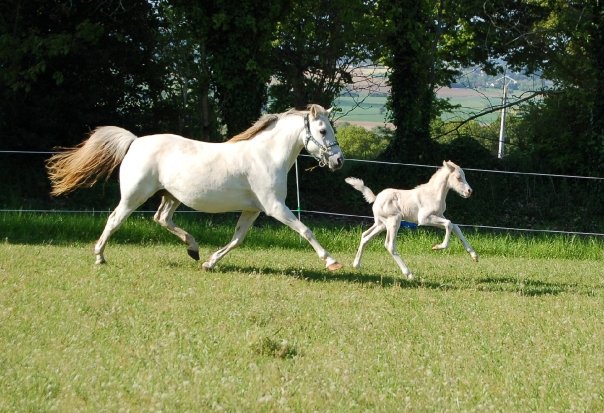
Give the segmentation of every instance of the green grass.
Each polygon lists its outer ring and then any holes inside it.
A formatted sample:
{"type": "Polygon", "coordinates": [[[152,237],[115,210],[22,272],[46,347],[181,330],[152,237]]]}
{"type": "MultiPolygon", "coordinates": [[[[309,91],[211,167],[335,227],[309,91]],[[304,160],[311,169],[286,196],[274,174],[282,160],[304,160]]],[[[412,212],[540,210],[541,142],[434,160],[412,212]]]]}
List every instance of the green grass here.
{"type": "MultiPolygon", "coordinates": [[[[420,280],[405,282],[381,245],[383,238],[370,244],[361,271],[348,268],[328,274],[310,247],[287,229],[262,220],[244,244],[221,261],[215,271],[205,272],[186,255],[185,247],[144,217],[134,217],[112,238],[105,253],[110,264],[95,267],[91,247],[103,226],[104,216],[2,214],[0,224],[0,411],[220,411],[603,411],[604,405],[604,278],[602,240],[565,237],[519,237],[466,231],[482,260],[474,264],[455,239],[447,252],[431,252],[429,246],[443,235],[436,231],[400,231],[399,251],[420,280]]],[[[200,241],[203,257],[230,238],[236,217],[208,219],[181,215],[176,219],[200,241]]],[[[351,263],[362,227],[308,222],[320,241],[344,264],[351,263]]]]}
{"type": "MultiPolygon", "coordinates": [[[[440,117],[445,121],[458,121],[486,110],[490,108],[501,104],[501,91],[493,89],[456,89],[457,93],[453,96],[443,95],[438,97],[447,97],[452,105],[460,105],[460,107],[450,112],[444,113],[440,117]]],[[[364,97],[356,98],[348,96],[340,96],[335,100],[335,105],[342,110],[343,117],[337,120],[342,122],[351,121],[376,122],[380,123],[385,121],[386,112],[385,108],[387,96],[370,96],[365,98],[359,107],[356,102],[364,97]]],[[[497,111],[481,116],[478,120],[483,123],[491,123],[497,120],[500,115],[500,111],[497,111]]]]}
{"type": "Polygon", "coordinates": [[[339,121],[352,121],[375,122],[380,122],[385,123],[385,115],[386,117],[385,107],[387,99],[386,97],[374,96],[365,97],[361,105],[359,107],[355,101],[363,98],[354,98],[345,96],[341,96],[335,100],[335,105],[342,110],[341,114],[344,115],[339,121]]]}

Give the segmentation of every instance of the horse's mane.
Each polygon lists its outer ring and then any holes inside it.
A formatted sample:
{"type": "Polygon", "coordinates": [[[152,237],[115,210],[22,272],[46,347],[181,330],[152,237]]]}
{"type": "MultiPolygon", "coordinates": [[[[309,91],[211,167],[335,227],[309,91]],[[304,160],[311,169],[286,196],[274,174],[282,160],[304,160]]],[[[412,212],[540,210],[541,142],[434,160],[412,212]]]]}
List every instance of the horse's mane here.
{"type": "Polygon", "coordinates": [[[315,110],[318,112],[325,112],[325,109],[319,105],[313,104],[308,106],[306,110],[300,110],[293,108],[285,112],[278,114],[266,114],[262,116],[248,129],[234,136],[226,142],[230,143],[252,139],[259,133],[266,129],[281,118],[293,114],[303,116],[311,110],[315,110]]]}
{"type": "Polygon", "coordinates": [[[280,114],[266,114],[261,117],[249,128],[243,132],[236,135],[226,142],[234,142],[252,139],[256,135],[271,125],[275,122],[280,118],[280,114]]]}

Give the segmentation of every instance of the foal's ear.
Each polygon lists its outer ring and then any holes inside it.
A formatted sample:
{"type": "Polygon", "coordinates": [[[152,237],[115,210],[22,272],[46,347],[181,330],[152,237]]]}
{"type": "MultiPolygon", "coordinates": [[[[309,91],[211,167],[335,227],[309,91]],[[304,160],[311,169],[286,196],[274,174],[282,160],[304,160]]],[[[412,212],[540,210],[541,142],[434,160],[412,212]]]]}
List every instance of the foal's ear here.
{"type": "Polygon", "coordinates": [[[452,162],[448,161],[443,161],[443,166],[448,168],[452,171],[455,170],[455,166],[452,162]]]}
{"type": "Polygon", "coordinates": [[[328,114],[330,114],[332,112],[333,108],[334,107],[331,107],[327,109],[324,111],[328,114]]]}

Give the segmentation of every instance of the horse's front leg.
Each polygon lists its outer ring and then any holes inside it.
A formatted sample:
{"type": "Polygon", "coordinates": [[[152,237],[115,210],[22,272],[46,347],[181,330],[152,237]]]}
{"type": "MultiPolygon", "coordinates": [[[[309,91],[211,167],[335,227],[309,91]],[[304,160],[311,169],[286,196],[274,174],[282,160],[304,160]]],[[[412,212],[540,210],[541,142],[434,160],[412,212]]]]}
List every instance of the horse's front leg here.
{"type": "Polygon", "coordinates": [[[308,241],[321,259],[325,261],[325,265],[331,272],[342,268],[342,265],[335,260],[319,243],[310,229],[299,220],[296,217],[283,203],[275,203],[271,208],[267,208],[266,213],[299,233],[302,237],[308,241]]]}
{"type": "Polygon", "coordinates": [[[444,239],[442,243],[433,245],[432,250],[438,250],[447,248],[449,244],[452,229],[452,225],[451,221],[441,216],[432,214],[424,217],[419,216],[418,223],[420,225],[424,225],[437,227],[445,230],[445,235],[444,239]]]}
{"type": "Polygon", "coordinates": [[[453,230],[460,240],[464,246],[464,247],[474,261],[478,262],[478,256],[477,254],[469,243],[465,237],[457,224],[452,224],[452,226],[453,230]]]}
{"type": "Polygon", "coordinates": [[[234,248],[241,244],[250,228],[259,215],[260,211],[243,211],[237,223],[234,235],[231,240],[227,245],[213,253],[207,261],[202,264],[203,269],[212,269],[218,261],[234,248]]]}

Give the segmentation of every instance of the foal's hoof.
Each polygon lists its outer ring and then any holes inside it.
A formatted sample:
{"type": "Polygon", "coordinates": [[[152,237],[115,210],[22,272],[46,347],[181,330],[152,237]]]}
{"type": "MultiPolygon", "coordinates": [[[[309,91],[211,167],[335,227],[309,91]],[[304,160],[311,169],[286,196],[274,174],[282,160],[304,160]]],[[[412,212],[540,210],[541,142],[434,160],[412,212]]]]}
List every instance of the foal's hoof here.
{"type": "Polygon", "coordinates": [[[336,271],[342,268],[344,266],[338,262],[335,262],[327,266],[327,269],[330,271],[336,271]]]}
{"type": "Polygon", "coordinates": [[[432,246],[432,250],[440,250],[444,248],[441,244],[435,244],[432,246]]]}
{"type": "Polygon", "coordinates": [[[212,270],[213,268],[213,267],[209,262],[206,262],[202,263],[202,269],[207,270],[212,270]]]}
{"type": "Polygon", "coordinates": [[[470,253],[470,254],[473,261],[478,262],[479,260],[479,259],[478,255],[474,252],[470,253]]]}
{"type": "Polygon", "coordinates": [[[197,261],[201,260],[200,259],[199,251],[197,250],[193,250],[187,249],[187,252],[190,257],[197,261]]]}

